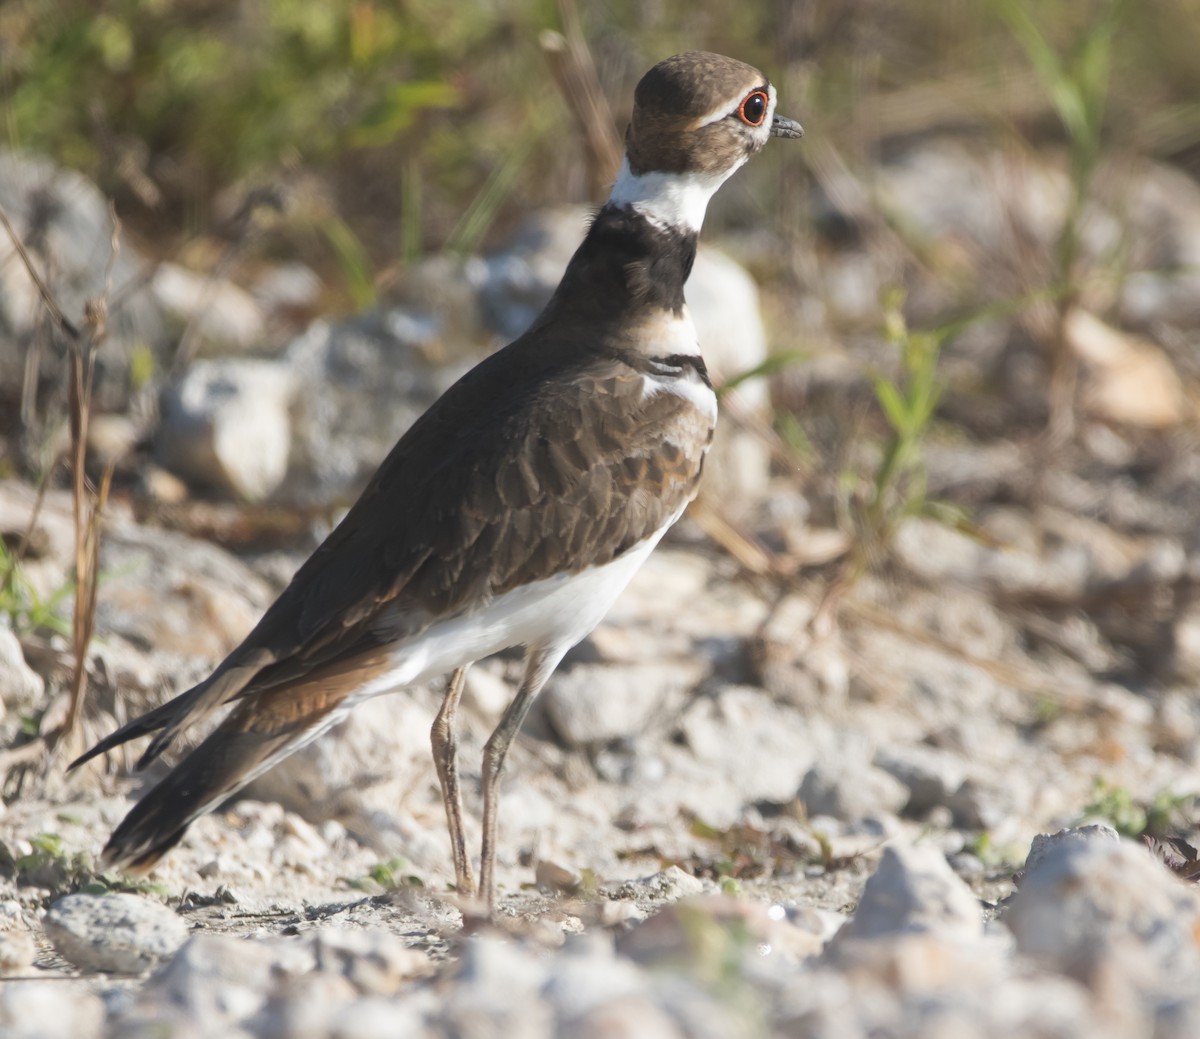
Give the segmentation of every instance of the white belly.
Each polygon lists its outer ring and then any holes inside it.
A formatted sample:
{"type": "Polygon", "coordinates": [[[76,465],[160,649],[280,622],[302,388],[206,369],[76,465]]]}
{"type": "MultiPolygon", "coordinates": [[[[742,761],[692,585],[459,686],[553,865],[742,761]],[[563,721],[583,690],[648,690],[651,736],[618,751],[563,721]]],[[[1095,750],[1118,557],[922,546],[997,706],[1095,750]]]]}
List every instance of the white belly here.
{"type": "Polygon", "coordinates": [[[560,655],[593,630],[672,523],[679,517],[677,513],[662,529],[610,563],[573,574],[560,574],[498,595],[482,608],[434,624],[423,633],[394,647],[392,669],[371,681],[349,699],[353,702],[441,676],[457,668],[514,646],[527,645],[558,649],[560,655]]]}

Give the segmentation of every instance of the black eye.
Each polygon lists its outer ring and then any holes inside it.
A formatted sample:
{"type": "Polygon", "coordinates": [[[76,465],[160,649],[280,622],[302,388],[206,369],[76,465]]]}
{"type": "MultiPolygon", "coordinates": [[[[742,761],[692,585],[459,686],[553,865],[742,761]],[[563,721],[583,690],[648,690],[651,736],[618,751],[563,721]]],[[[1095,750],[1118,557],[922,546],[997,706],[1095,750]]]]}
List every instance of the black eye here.
{"type": "Polygon", "coordinates": [[[761,126],[765,118],[769,103],[768,95],[763,90],[757,90],[750,93],[742,102],[738,110],[738,114],[742,121],[751,126],[756,127],[761,126]]]}

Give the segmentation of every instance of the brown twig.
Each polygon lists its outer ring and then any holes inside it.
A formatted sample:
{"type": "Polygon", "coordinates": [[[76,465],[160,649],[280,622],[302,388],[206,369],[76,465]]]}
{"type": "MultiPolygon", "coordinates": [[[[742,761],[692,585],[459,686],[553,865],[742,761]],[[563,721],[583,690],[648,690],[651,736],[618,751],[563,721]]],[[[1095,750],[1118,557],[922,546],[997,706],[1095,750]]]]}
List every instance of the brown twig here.
{"type": "Polygon", "coordinates": [[[15,230],[4,208],[0,205],[0,221],[38,292],[44,305],[56,323],[73,341],[78,342],[81,334],[77,326],[67,318],[57,301],[39,274],[20,237],[15,230]]]}
{"type": "Polygon", "coordinates": [[[42,731],[29,750],[2,760],[13,767],[25,767],[43,751],[52,749],[76,730],[81,714],[87,679],[87,655],[94,629],[98,584],[101,516],[109,494],[114,467],[110,463],[96,489],[86,477],[86,459],[96,355],[107,336],[108,299],[120,246],[121,223],[110,203],[109,210],[112,227],[110,254],[105,270],[102,294],[85,302],[83,330],[68,318],[32,261],[25,246],[4,210],[0,207],[0,220],[51,318],[70,340],[69,395],[73,514],[75,541],[75,591],[72,630],[73,667],[68,708],[64,721],[42,731]]]}
{"type": "Polygon", "coordinates": [[[112,228],[109,259],[106,266],[103,292],[99,298],[85,302],[86,342],[77,343],[71,354],[70,422],[72,458],[72,492],[74,516],[76,570],[75,604],[73,613],[72,638],[74,662],[68,712],[58,739],[74,732],[80,718],[86,685],[87,654],[94,629],[99,570],[100,518],[108,497],[115,462],[109,462],[97,490],[89,484],[86,474],[86,459],[96,355],[107,335],[107,300],[120,244],[121,223],[111,203],[109,209],[112,228]]]}
{"type": "Polygon", "coordinates": [[[583,133],[588,157],[589,194],[595,199],[601,198],[616,174],[622,158],[623,146],[605,95],[601,86],[592,55],[583,35],[574,0],[559,0],[558,4],[562,33],[548,30],[541,34],[539,41],[555,80],[583,133]]]}

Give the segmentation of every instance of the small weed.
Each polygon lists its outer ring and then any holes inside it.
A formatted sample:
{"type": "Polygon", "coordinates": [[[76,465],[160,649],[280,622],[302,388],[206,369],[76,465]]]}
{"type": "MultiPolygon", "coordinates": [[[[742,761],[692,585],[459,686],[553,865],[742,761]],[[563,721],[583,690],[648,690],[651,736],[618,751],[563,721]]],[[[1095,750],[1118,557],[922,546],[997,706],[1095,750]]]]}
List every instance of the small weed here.
{"type": "Polygon", "coordinates": [[[796,363],[800,363],[808,359],[809,355],[800,351],[784,351],[772,354],[759,364],[749,369],[744,370],[729,377],[715,390],[719,399],[742,384],[757,378],[769,377],[796,363]]]}
{"type": "Polygon", "coordinates": [[[1102,820],[1108,822],[1118,833],[1131,838],[1137,837],[1146,829],[1147,815],[1144,808],[1136,803],[1130,791],[1125,786],[1114,786],[1097,777],[1093,785],[1093,798],[1083,807],[1082,816],[1084,820],[1102,820]]]}
{"type": "Polygon", "coordinates": [[[1178,794],[1164,789],[1157,793],[1146,808],[1146,823],[1144,834],[1155,837],[1165,837],[1190,825],[1191,811],[1197,802],[1193,794],[1178,794]]]}
{"type": "Polygon", "coordinates": [[[878,464],[868,480],[850,472],[842,474],[840,509],[844,523],[853,533],[853,547],[835,581],[829,587],[816,616],[825,618],[874,561],[886,554],[902,521],[914,515],[938,515],[946,510],[933,507],[926,499],[925,464],[921,448],[944,388],[937,366],[943,343],[958,325],[930,331],[912,331],[903,315],[904,291],[894,288],[883,299],[885,337],[899,352],[901,367],[893,380],[877,372],[872,378],[875,397],[890,429],[878,464]]]}
{"type": "Polygon", "coordinates": [[[994,853],[994,848],[991,836],[988,831],[982,831],[964,845],[964,849],[983,862],[988,862],[994,853]]]}
{"type": "Polygon", "coordinates": [[[697,818],[691,821],[690,832],[694,836],[713,843],[717,846],[715,854],[694,856],[676,864],[696,877],[709,877],[724,886],[727,882],[740,885],[741,881],[763,876],[773,876],[794,872],[796,863],[805,859],[807,851],[796,846],[788,836],[740,823],[725,829],[716,828],[697,818]]]}
{"type": "Polygon", "coordinates": [[[8,626],[15,632],[28,632],[47,631],[66,636],[71,635],[71,621],[61,613],[61,606],[74,593],[74,582],[67,581],[44,600],[25,574],[15,551],[0,538],[0,616],[7,618],[8,626]]]}
{"type": "Polygon", "coordinates": [[[1128,9],[1132,7],[1128,0],[1101,0],[1096,13],[1068,46],[1059,49],[1052,43],[1033,13],[1034,6],[1026,0],[992,0],[994,9],[1023,50],[1064,128],[1067,142],[1071,193],[1066,218],[1058,236],[1050,277],[1056,299],[1055,322],[1046,339],[1051,361],[1048,432],[1051,445],[1063,443],[1072,433],[1074,425],[1074,403],[1078,361],[1066,338],[1065,324],[1083,289],[1079,260],[1083,249],[1084,216],[1102,154],[1102,130],[1109,90],[1114,45],[1128,9]]]}
{"type": "Polygon", "coordinates": [[[1082,820],[1102,820],[1110,823],[1117,832],[1129,838],[1164,837],[1189,825],[1189,810],[1195,805],[1195,796],[1188,794],[1179,794],[1166,790],[1161,790],[1153,796],[1149,802],[1138,801],[1126,787],[1111,784],[1097,777],[1093,786],[1093,798],[1081,811],[1082,820]]]}
{"type": "Polygon", "coordinates": [[[29,839],[31,850],[24,855],[16,855],[6,846],[0,843],[0,875],[6,876],[18,885],[48,889],[51,897],[86,889],[99,881],[94,871],[91,856],[85,852],[68,852],[61,837],[55,833],[40,833],[29,839]]]}
{"type": "Polygon", "coordinates": [[[412,871],[412,864],[404,857],[395,857],[378,863],[370,869],[366,875],[350,881],[350,885],[356,889],[369,891],[377,887],[385,892],[406,889],[425,887],[423,879],[412,871]]]}

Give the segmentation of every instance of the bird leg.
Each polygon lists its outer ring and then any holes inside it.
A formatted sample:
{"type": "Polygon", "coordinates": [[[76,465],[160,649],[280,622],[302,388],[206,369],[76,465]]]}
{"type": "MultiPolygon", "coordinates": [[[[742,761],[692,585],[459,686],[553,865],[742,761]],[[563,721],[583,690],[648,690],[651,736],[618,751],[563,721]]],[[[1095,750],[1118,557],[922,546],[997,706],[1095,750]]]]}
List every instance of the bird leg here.
{"type": "Polygon", "coordinates": [[[518,692],[485,745],[482,770],[483,824],[480,870],[480,895],[486,905],[488,914],[493,916],[495,905],[495,865],[498,795],[498,788],[507,752],[514,736],[520,728],[531,704],[565,653],[565,648],[530,648],[526,652],[526,672],[518,692]]]}
{"type": "Polygon", "coordinates": [[[469,664],[455,670],[450,678],[444,700],[434,720],[431,730],[431,741],[433,756],[441,788],[452,848],[457,892],[472,898],[476,892],[469,858],[467,854],[464,834],[462,801],[457,768],[457,735],[455,729],[455,715],[463,689],[469,664]]]}

